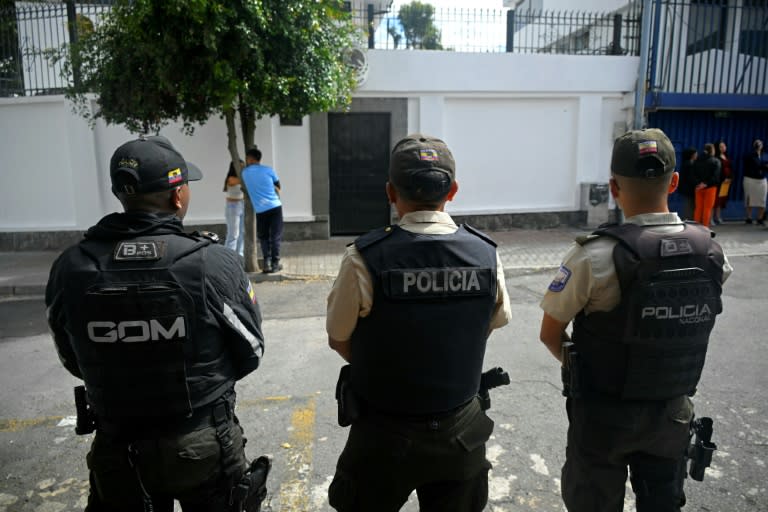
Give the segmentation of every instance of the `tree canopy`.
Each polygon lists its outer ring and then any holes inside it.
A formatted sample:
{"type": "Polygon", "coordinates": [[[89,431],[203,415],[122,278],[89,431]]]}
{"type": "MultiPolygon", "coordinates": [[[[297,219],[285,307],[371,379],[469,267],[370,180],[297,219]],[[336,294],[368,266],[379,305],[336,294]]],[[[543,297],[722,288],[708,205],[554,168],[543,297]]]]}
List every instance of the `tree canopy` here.
{"type": "Polygon", "coordinates": [[[86,106],[85,92],[97,92],[98,111],[86,115],[103,118],[107,123],[123,124],[133,131],[155,131],[171,120],[183,121],[189,128],[194,123],[203,123],[213,115],[236,111],[254,119],[264,115],[299,117],[311,112],[331,109],[348,102],[354,83],[351,72],[344,63],[344,53],[356,43],[355,28],[336,0],[134,0],[118,2],[93,31],[84,35],[72,48],[69,64],[80,71],[80,80],[69,89],[70,97],[86,106]]]}
{"type": "MultiPolygon", "coordinates": [[[[339,0],[120,0],[92,30],[82,34],[65,55],[68,70],[76,78],[68,93],[78,112],[91,120],[102,118],[109,124],[121,124],[134,132],[156,132],[169,121],[181,121],[189,134],[196,123],[203,124],[213,115],[221,115],[226,119],[228,148],[233,164],[240,170],[240,150],[253,146],[256,120],[265,115],[280,115],[296,119],[310,113],[335,109],[349,104],[355,82],[353,70],[346,62],[347,53],[360,42],[361,36],[339,0]],[[96,93],[97,109],[91,111],[89,93],[96,93]],[[237,142],[236,117],[240,122],[243,144],[237,142]]],[[[252,210],[247,207],[246,246],[250,260],[246,266],[253,270],[252,210]]]]}
{"type": "Polygon", "coordinates": [[[407,48],[440,50],[443,49],[441,42],[441,34],[434,22],[434,7],[430,4],[415,0],[410,3],[403,5],[399,8],[398,18],[402,26],[407,48]]]}

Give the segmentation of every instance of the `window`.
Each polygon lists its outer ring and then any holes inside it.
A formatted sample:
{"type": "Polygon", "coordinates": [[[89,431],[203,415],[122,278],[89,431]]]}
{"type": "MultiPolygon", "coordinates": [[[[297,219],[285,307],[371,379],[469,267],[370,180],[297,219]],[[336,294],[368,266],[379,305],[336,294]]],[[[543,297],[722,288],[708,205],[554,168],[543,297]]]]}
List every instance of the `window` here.
{"type": "Polygon", "coordinates": [[[293,117],[280,115],[280,126],[302,126],[302,117],[293,117]]]}
{"type": "Polygon", "coordinates": [[[686,54],[690,55],[712,49],[725,49],[727,11],[727,0],[692,0],[689,13],[688,21],[686,54]]]}
{"type": "Polygon", "coordinates": [[[768,2],[765,0],[745,0],[739,36],[739,53],[750,55],[757,57],[768,58],[768,2]]]}

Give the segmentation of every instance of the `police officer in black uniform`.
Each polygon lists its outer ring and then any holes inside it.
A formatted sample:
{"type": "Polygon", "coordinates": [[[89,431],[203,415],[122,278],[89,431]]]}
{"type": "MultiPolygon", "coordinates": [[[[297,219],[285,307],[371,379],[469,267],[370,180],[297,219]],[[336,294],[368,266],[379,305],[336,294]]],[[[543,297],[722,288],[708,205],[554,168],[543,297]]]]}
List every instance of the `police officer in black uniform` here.
{"type": "Polygon", "coordinates": [[[678,184],[673,145],[660,129],[630,131],[615,141],[611,163],[610,191],[627,218],[623,224],[602,227],[590,236],[579,238],[569,251],[541,303],[544,311],[540,339],[563,365],[569,424],[565,464],[562,471],[562,493],[568,512],[621,512],[623,508],[628,466],[638,512],[678,512],[684,503],[685,458],[693,412],[691,400],[702,372],[709,336],[721,309],[721,285],[733,270],[707,227],[684,222],[668,210],[667,198],[678,184]],[[574,322],[570,339],[565,327],[574,322]]]}
{"type": "Polygon", "coordinates": [[[234,383],[257,369],[264,350],[260,311],[237,254],[216,243],[212,236],[185,233],[181,224],[190,200],[189,181],[202,179],[201,171],[182,157],[165,137],[155,136],[126,142],[115,151],[110,163],[112,189],[126,212],[110,214],[88,230],[82,242],[64,251],[52,266],[46,296],[49,323],[61,362],[70,373],[84,380],[86,392],[78,406],[80,432],[88,432],[89,421],[95,424],[96,434],[87,458],[91,487],[87,512],[171,511],[176,498],[185,511],[242,510],[243,496],[232,492],[247,470],[243,433],[234,413],[235,400],[234,383]]]}
{"type": "Polygon", "coordinates": [[[327,328],[330,346],[350,363],[339,382],[343,421],[351,424],[351,431],[329,490],[330,505],[340,511],[398,511],[413,490],[417,490],[421,511],[460,512],[482,511],[487,501],[489,463],[485,457],[485,444],[494,427],[477,398],[486,343],[490,331],[509,322],[509,304],[503,273],[494,242],[468,225],[457,226],[443,209],[457,192],[454,157],[442,140],[416,133],[396,143],[391,155],[387,193],[400,217],[400,224],[377,229],[359,238],[347,249],[328,301],[327,328]]]}

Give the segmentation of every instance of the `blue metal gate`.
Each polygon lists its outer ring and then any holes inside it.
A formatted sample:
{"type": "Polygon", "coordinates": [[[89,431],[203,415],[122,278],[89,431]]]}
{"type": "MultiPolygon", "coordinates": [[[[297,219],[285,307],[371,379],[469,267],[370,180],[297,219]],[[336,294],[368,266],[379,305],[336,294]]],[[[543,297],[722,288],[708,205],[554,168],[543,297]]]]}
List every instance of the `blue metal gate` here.
{"type": "MultiPolygon", "coordinates": [[[[683,149],[690,146],[695,147],[701,153],[704,143],[715,143],[720,140],[725,141],[728,148],[727,155],[731,158],[735,177],[732,185],[728,203],[723,212],[723,218],[729,220],[742,219],[744,214],[742,177],[744,157],[751,151],[752,140],[759,138],[768,144],[768,112],[732,111],[719,112],[707,111],[681,111],[664,110],[648,113],[648,126],[662,129],[670,138],[676,149],[678,165],[678,170],[682,159],[681,154],[683,149]]],[[[676,193],[670,197],[670,208],[680,212],[680,199],[676,193]]]]}

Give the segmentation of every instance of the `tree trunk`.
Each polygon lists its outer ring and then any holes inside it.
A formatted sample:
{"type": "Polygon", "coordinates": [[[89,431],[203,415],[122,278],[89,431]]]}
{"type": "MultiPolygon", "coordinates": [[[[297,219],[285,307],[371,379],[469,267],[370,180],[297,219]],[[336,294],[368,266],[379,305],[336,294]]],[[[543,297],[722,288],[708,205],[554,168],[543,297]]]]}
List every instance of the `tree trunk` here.
{"type": "MultiPolygon", "coordinates": [[[[243,185],[244,197],[244,233],[245,237],[244,250],[245,268],[247,272],[259,272],[258,255],[258,250],[255,217],[251,201],[245,186],[243,185]]],[[[245,152],[253,145],[255,126],[252,110],[240,103],[238,107],[245,152]]],[[[234,109],[228,109],[225,113],[228,133],[236,134],[234,109]]],[[[237,145],[236,136],[228,136],[230,154],[237,154],[237,145]]],[[[235,167],[239,166],[239,159],[235,167]]]]}

